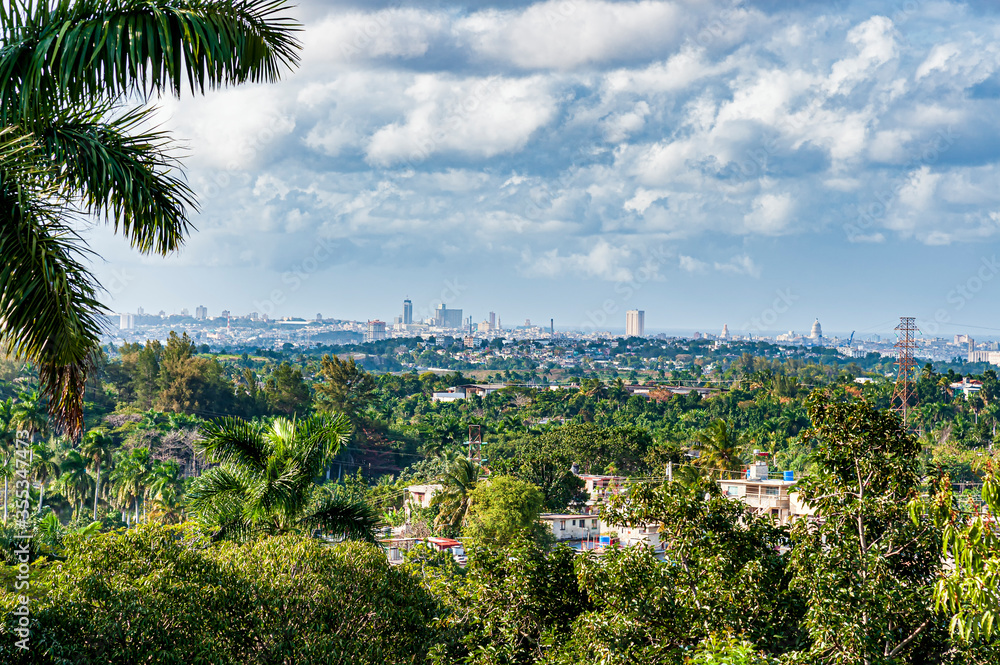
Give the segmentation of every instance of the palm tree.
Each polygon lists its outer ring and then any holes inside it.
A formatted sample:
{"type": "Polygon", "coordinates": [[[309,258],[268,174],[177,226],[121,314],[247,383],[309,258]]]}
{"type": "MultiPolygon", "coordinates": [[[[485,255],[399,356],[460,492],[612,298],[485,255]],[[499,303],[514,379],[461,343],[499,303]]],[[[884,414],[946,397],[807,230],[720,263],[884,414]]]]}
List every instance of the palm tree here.
{"type": "Polygon", "coordinates": [[[129,452],[119,451],[115,456],[115,464],[110,476],[110,481],[115,503],[124,512],[129,507],[134,508],[134,523],[139,522],[139,508],[140,500],[144,496],[147,478],[150,470],[150,454],[148,448],[136,448],[129,452]]]}
{"type": "Polygon", "coordinates": [[[471,494],[477,484],[479,476],[479,467],[473,462],[467,458],[459,458],[452,462],[441,479],[442,490],[436,494],[432,500],[433,505],[439,506],[439,512],[435,522],[435,526],[457,529],[464,524],[471,506],[471,494]]]}
{"type": "Polygon", "coordinates": [[[323,492],[315,481],[351,435],[352,425],[345,415],[330,417],[314,416],[300,420],[277,417],[268,422],[248,422],[238,418],[222,418],[204,425],[201,431],[203,437],[195,446],[207,461],[219,465],[209,469],[194,482],[188,494],[188,505],[201,521],[214,529],[213,539],[245,540],[256,535],[317,530],[346,538],[374,541],[379,522],[378,514],[364,502],[352,501],[323,492]]]}
{"type": "Polygon", "coordinates": [[[85,435],[81,444],[81,452],[95,468],[95,475],[93,509],[92,519],[97,520],[98,499],[101,486],[101,473],[102,465],[110,462],[113,443],[113,438],[104,430],[96,428],[91,430],[85,435]]]}
{"type": "Polygon", "coordinates": [[[59,477],[60,469],[56,447],[56,439],[47,441],[40,441],[34,444],[31,449],[31,476],[38,484],[40,490],[37,511],[42,511],[46,484],[50,479],[59,477]]]}
{"type": "Polygon", "coordinates": [[[164,518],[168,521],[174,522],[178,516],[175,511],[179,503],[183,487],[183,479],[180,465],[174,460],[155,462],[148,476],[147,496],[162,510],[164,518]]]}
{"type": "Polygon", "coordinates": [[[696,436],[700,451],[698,463],[716,476],[726,471],[737,471],[741,470],[744,444],[741,438],[729,425],[725,420],[719,418],[696,436]]]}
{"type": "Polygon", "coordinates": [[[107,221],[141,253],[168,254],[180,248],[189,229],[188,211],[197,205],[178,168],[167,133],[146,130],[151,106],[131,107],[135,100],[166,93],[178,96],[189,85],[192,93],[244,82],[271,82],[297,61],[296,25],[282,16],[285,0],[25,0],[5,4],[0,13],[0,192],[0,296],[0,349],[12,356],[36,362],[52,416],[74,437],[82,430],[82,398],[88,370],[99,347],[103,308],[98,299],[99,286],[80,255],[86,251],[71,222],[76,209],[107,221]]]}
{"type": "Polygon", "coordinates": [[[18,427],[28,432],[29,436],[33,438],[37,435],[44,435],[48,430],[49,420],[46,412],[45,399],[37,389],[33,391],[19,393],[18,398],[11,411],[12,420],[18,427]]]}
{"type": "Polygon", "coordinates": [[[74,518],[81,513],[84,499],[89,493],[90,488],[94,482],[93,478],[88,474],[87,468],[89,460],[79,452],[75,450],[70,450],[62,458],[59,465],[61,472],[59,481],[63,494],[73,507],[74,518]]]}

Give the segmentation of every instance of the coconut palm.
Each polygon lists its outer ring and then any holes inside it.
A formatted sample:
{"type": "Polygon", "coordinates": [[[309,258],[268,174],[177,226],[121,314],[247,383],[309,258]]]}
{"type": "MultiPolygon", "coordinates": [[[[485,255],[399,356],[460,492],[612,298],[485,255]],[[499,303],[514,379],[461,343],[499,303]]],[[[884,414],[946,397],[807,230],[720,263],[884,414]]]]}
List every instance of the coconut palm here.
{"type": "Polygon", "coordinates": [[[441,479],[442,489],[432,498],[432,504],[438,506],[439,512],[434,524],[439,527],[446,527],[452,530],[460,528],[465,522],[471,506],[471,494],[478,482],[480,468],[468,458],[460,458],[451,462],[441,479]]]}
{"type": "Polygon", "coordinates": [[[256,535],[318,530],[335,536],[374,542],[380,518],[367,504],[342,498],[322,491],[315,481],[351,436],[352,426],[346,415],[331,417],[314,416],[300,420],[279,417],[266,422],[248,422],[238,418],[222,418],[204,425],[196,448],[208,461],[218,465],[207,470],[194,482],[187,495],[189,507],[201,521],[214,529],[213,539],[245,540],[256,535]]]}
{"type": "Polygon", "coordinates": [[[97,520],[98,499],[101,487],[101,476],[102,466],[111,462],[113,439],[107,432],[98,428],[89,431],[83,438],[80,451],[94,468],[95,474],[93,508],[93,514],[92,519],[97,520]]]}
{"type": "Polygon", "coordinates": [[[726,471],[739,471],[742,465],[744,443],[739,435],[730,426],[726,420],[718,419],[713,422],[704,430],[696,436],[700,452],[698,463],[716,476],[726,471]]]}
{"type": "Polygon", "coordinates": [[[180,247],[190,227],[188,213],[196,204],[178,169],[168,134],[146,129],[152,107],[134,104],[159,94],[177,95],[188,86],[192,94],[232,84],[273,81],[297,62],[296,25],[282,17],[285,0],[19,0],[0,7],[0,121],[0,275],[0,351],[37,363],[51,414],[74,436],[82,430],[82,397],[89,365],[99,346],[103,308],[98,299],[99,288],[83,256],[86,247],[73,228],[72,218],[79,210],[108,222],[141,253],[169,254],[180,247]]]}
{"type": "Polygon", "coordinates": [[[95,482],[89,474],[87,469],[89,460],[79,452],[75,450],[70,450],[61,459],[59,465],[60,470],[59,485],[63,495],[73,507],[74,518],[82,512],[83,502],[95,482]]]}

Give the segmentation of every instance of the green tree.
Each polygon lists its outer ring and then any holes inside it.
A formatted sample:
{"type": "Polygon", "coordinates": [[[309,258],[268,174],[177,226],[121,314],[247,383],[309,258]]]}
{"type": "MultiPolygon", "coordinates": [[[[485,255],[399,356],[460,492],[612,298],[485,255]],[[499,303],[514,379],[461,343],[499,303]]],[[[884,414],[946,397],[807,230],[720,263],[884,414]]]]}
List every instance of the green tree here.
{"type": "Polygon", "coordinates": [[[311,398],[308,385],[305,383],[301,369],[293,368],[289,363],[285,362],[279,365],[268,378],[265,384],[266,400],[271,410],[277,413],[290,416],[305,413],[310,407],[311,398]]]}
{"type": "Polygon", "coordinates": [[[696,437],[700,454],[698,458],[698,464],[708,469],[711,475],[718,477],[724,472],[740,471],[742,467],[745,444],[740,436],[728,422],[722,419],[717,419],[696,437]]]}
{"type": "Polygon", "coordinates": [[[69,450],[62,458],[59,463],[60,474],[59,479],[59,485],[63,495],[73,508],[74,519],[81,514],[84,498],[89,495],[91,487],[94,485],[94,481],[88,473],[87,469],[89,460],[76,450],[69,450]]]}
{"type": "Polygon", "coordinates": [[[433,496],[432,505],[437,507],[439,511],[434,523],[437,527],[447,529],[451,532],[457,532],[465,525],[471,505],[473,493],[479,480],[480,467],[467,458],[458,458],[449,464],[445,473],[440,479],[442,489],[433,496]]]}
{"type": "Polygon", "coordinates": [[[19,428],[27,432],[33,439],[37,435],[46,435],[49,430],[49,419],[47,415],[44,396],[38,391],[33,391],[20,393],[11,413],[13,423],[19,428]]]}
{"type": "Polygon", "coordinates": [[[343,362],[336,356],[325,355],[321,360],[317,380],[314,386],[319,409],[324,412],[345,414],[355,427],[359,427],[365,411],[374,399],[375,382],[372,376],[356,365],[353,358],[343,362]]]}
{"type": "Polygon", "coordinates": [[[97,520],[97,509],[101,486],[101,477],[102,467],[111,462],[114,442],[113,438],[104,429],[96,428],[88,431],[81,443],[80,453],[87,458],[89,464],[93,466],[95,475],[92,519],[97,520]]]}
{"type": "Polygon", "coordinates": [[[147,496],[159,510],[164,521],[171,522],[179,521],[180,517],[177,510],[182,498],[184,483],[180,466],[176,460],[157,460],[153,464],[148,476],[147,496]]]}
{"type": "Polygon", "coordinates": [[[817,392],[810,399],[809,413],[813,424],[804,436],[815,441],[815,471],[796,486],[800,497],[822,517],[817,523],[802,521],[795,525],[792,558],[795,588],[801,592],[808,606],[804,624],[812,643],[810,651],[811,662],[868,665],[904,662],[916,649],[945,650],[942,644],[921,645],[921,637],[936,634],[933,585],[941,570],[941,535],[929,518],[911,520],[906,506],[921,493],[918,440],[904,430],[895,414],[877,409],[867,402],[832,402],[826,394],[817,392]]]}
{"type": "Polygon", "coordinates": [[[343,415],[330,418],[315,416],[299,420],[276,417],[269,423],[251,423],[235,418],[222,418],[204,425],[196,448],[209,462],[216,464],[195,481],[187,496],[190,509],[197,514],[200,520],[214,530],[213,538],[243,540],[256,535],[318,530],[342,537],[374,542],[378,516],[366,503],[342,499],[322,491],[315,482],[349,436],[350,423],[343,415]]]}
{"type": "Polygon", "coordinates": [[[470,506],[465,534],[479,547],[498,548],[512,542],[518,537],[543,538],[545,532],[538,521],[544,502],[544,495],[536,486],[509,476],[497,476],[477,485],[470,495],[470,506]]]}
{"type": "Polygon", "coordinates": [[[114,467],[110,475],[111,492],[114,498],[114,502],[123,513],[122,519],[125,520],[125,511],[132,507],[134,514],[134,523],[139,523],[139,509],[141,500],[145,493],[146,485],[151,464],[151,456],[148,448],[142,447],[129,451],[121,450],[114,454],[114,467]]]}
{"type": "Polygon", "coordinates": [[[284,3],[272,0],[57,0],[53,2],[30,1],[11,3],[0,13],[0,103],[4,140],[0,142],[0,206],[5,223],[0,227],[0,318],[4,321],[0,339],[4,352],[37,363],[51,414],[75,437],[82,429],[82,402],[88,367],[99,346],[103,308],[98,299],[99,286],[80,254],[86,250],[72,223],[78,210],[106,220],[140,252],[166,254],[179,249],[189,228],[188,209],[194,207],[194,197],[176,167],[168,134],[146,130],[152,106],[135,107],[136,101],[168,92],[178,96],[187,83],[192,93],[226,85],[277,79],[281,71],[297,62],[295,25],[280,15],[284,3]]]}
{"type": "Polygon", "coordinates": [[[60,476],[60,470],[55,441],[51,439],[36,442],[31,448],[31,477],[37,482],[39,489],[39,500],[37,508],[38,512],[42,511],[47,483],[51,480],[60,476]]]}

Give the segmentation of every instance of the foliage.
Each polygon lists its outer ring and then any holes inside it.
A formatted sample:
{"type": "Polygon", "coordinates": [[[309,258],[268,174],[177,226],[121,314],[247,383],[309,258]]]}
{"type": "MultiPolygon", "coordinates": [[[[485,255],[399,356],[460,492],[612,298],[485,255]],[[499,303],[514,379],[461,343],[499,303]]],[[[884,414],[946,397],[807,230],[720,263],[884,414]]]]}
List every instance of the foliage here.
{"type": "Polygon", "coordinates": [[[208,460],[217,464],[197,479],[188,494],[189,505],[203,523],[212,527],[214,539],[228,538],[244,540],[258,534],[273,534],[315,529],[335,536],[373,541],[378,519],[373,510],[362,502],[346,500],[322,491],[315,482],[348,437],[350,426],[345,416],[329,418],[315,416],[298,421],[277,417],[267,425],[227,417],[204,425],[198,448],[208,460]]]}
{"type": "Polygon", "coordinates": [[[544,499],[540,490],[530,483],[508,476],[498,476],[481,483],[471,492],[468,525],[464,532],[474,546],[482,548],[498,548],[520,537],[531,537],[538,540],[543,538],[549,531],[538,522],[544,499]]]}
{"type": "Polygon", "coordinates": [[[941,652],[945,646],[936,642],[933,584],[941,569],[941,535],[929,518],[911,520],[906,507],[920,496],[918,441],[902,428],[896,416],[862,401],[835,401],[818,392],[810,400],[810,415],[814,426],[804,435],[816,441],[816,472],[797,485],[801,498],[823,518],[817,522],[802,520],[795,525],[793,554],[794,586],[805,598],[808,608],[803,625],[812,640],[810,652],[813,662],[864,665],[896,662],[922,650],[941,652]]]}
{"type": "Polygon", "coordinates": [[[228,543],[210,546],[190,524],[182,527],[143,526],[123,533],[110,533],[86,540],[71,538],[61,566],[39,566],[34,578],[50,591],[33,602],[31,611],[32,649],[24,652],[14,646],[15,594],[0,591],[0,605],[6,617],[0,631],[0,660],[6,663],[63,662],[208,662],[222,664],[312,662],[335,663],[424,663],[429,648],[439,639],[432,621],[439,607],[411,576],[389,565],[382,550],[367,544],[345,543],[332,548],[295,535],[267,538],[244,545],[228,543]]]}

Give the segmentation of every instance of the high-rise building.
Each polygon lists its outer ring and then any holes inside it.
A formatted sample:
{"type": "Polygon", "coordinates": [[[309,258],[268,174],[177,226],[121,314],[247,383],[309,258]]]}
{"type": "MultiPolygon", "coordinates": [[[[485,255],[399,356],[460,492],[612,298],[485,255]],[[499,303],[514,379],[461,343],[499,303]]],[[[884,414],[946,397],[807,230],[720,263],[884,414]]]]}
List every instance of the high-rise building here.
{"type": "Polygon", "coordinates": [[[403,308],[402,321],[403,325],[410,325],[413,323],[412,310],[412,304],[411,300],[407,298],[403,302],[403,308]]]}
{"type": "Polygon", "coordinates": [[[135,327],[135,315],[130,313],[124,313],[120,315],[120,330],[133,330],[135,327]]]}
{"type": "Polygon", "coordinates": [[[252,321],[258,321],[260,315],[256,312],[251,312],[248,316],[248,318],[252,321]]]}
{"type": "Polygon", "coordinates": [[[143,316],[144,314],[144,308],[140,306],[137,310],[137,316],[143,316]]]}
{"type": "Polygon", "coordinates": [[[626,337],[640,337],[644,336],[644,311],[640,310],[628,310],[626,313],[626,337]]]}
{"type": "Polygon", "coordinates": [[[229,319],[231,316],[231,312],[228,310],[223,310],[221,313],[221,318],[224,318],[229,319]]]}
{"type": "Polygon", "coordinates": [[[490,311],[489,314],[489,330],[495,330],[497,321],[495,312],[490,311]]]}
{"type": "Polygon", "coordinates": [[[207,308],[204,306],[197,306],[195,312],[195,319],[203,320],[207,318],[207,308]]]}
{"type": "Polygon", "coordinates": [[[728,330],[728,324],[724,324],[723,328],[720,335],[720,339],[725,340],[729,340],[730,338],[730,334],[728,330]]]}
{"type": "Polygon", "coordinates": [[[317,313],[315,318],[316,322],[318,322],[322,323],[323,321],[323,317],[321,313],[317,313]]]}
{"type": "Polygon", "coordinates": [[[369,320],[367,323],[367,330],[365,338],[366,342],[380,341],[386,339],[386,326],[385,322],[378,320],[369,320]]]}
{"type": "Polygon", "coordinates": [[[434,320],[435,325],[439,327],[446,328],[459,329],[463,328],[463,310],[459,309],[448,309],[443,302],[436,310],[434,320]]]}

